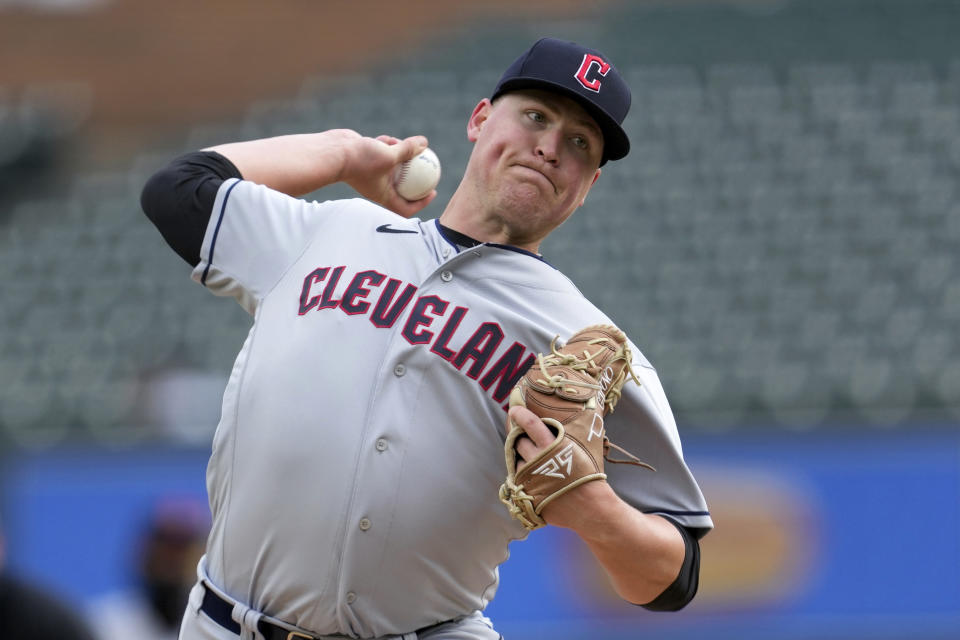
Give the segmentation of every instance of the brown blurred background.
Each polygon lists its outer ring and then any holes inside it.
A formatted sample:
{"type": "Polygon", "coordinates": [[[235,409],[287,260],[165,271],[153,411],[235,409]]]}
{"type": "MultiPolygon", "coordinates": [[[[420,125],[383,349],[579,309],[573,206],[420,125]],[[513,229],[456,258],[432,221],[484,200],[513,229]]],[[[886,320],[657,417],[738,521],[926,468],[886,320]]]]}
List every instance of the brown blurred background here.
{"type": "Polygon", "coordinates": [[[563,0],[488,1],[483,3],[424,0],[401,2],[386,0],[285,0],[267,5],[257,0],[168,1],[134,0],[81,1],[75,2],[13,2],[9,8],[0,8],[0,86],[13,91],[37,84],[80,84],[90,91],[90,111],[80,152],[84,162],[116,166],[138,151],[196,123],[240,117],[248,105],[259,99],[293,94],[307,76],[330,73],[349,74],[418,54],[430,55],[430,45],[453,29],[500,18],[520,22],[549,11],[551,21],[604,11],[605,0],[588,3],[563,0]]]}

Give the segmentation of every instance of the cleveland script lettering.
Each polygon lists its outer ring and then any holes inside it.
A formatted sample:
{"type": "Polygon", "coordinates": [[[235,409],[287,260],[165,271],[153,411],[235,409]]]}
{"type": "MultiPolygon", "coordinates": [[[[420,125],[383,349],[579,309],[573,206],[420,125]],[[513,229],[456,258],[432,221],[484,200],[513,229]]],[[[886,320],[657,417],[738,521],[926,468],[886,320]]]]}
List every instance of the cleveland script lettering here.
{"type": "Polygon", "coordinates": [[[506,401],[512,388],[535,361],[535,355],[524,345],[516,340],[495,359],[505,337],[502,327],[496,322],[483,322],[470,334],[460,331],[461,323],[470,312],[469,307],[459,306],[451,307],[450,302],[435,295],[425,295],[415,298],[417,287],[373,270],[360,270],[347,280],[344,276],[345,265],[318,267],[304,277],[298,303],[298,315],[303,316],[311,312],[338,309],[348,316],[366,316],[376,328],[390,329],[403,317],[401,334],[410,344],[427,347],[431,353],[451,363],[453,367],[475,381],[505,410],[509,407],[506,401]],[[348,281],[340,298],[335,298],[335,292],[341,280],[348,281]]]}

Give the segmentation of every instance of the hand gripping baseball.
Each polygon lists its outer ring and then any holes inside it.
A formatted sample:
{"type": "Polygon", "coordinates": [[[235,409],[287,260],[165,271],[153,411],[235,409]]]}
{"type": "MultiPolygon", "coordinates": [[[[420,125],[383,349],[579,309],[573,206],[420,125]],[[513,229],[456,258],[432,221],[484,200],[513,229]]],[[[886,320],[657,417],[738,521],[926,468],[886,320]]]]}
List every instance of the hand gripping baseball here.
{"type": "Polygon", "coordinates": [[[556,347],[556,337],[551,344],[551,355],[540,354],[535,363],[510,393],[510,406],[524,406],[538,416],[555,434],[555,440],[538,455],[518,468],[515,441],[526,433],[511,420],[505,443],[506,479],[500,488],[499,496],[514,517],[531,530],[546,525],[541,513],[549,503],[586,482],[606,479],[604,461],[632,464],[654,470],[652,467],[610,442],[605,433],[604,414],[613,411],[628,377],[640,384],[630,365],[632,357],[624,334],[614,326],[594,325],[578,331],[561,349],[556,347]],[[630,457],[626,460],[616,460],[609,457],[611,447],[630,457]]]}
{"type": "Polygon", "coordinates": [[[344,164],[341,179],[355,189],[360,195],[389,209],[405,217],[411,217],[428,205],[437,195],[433,189],[417,200],[408,200],[399,193],[395,181],[395,173],[399,167],[427,149],[427,139],[422,136],[417,136],[401,139],[386,135],[381,135],[374,138],[358,137],[352,140],[344,164]]]}

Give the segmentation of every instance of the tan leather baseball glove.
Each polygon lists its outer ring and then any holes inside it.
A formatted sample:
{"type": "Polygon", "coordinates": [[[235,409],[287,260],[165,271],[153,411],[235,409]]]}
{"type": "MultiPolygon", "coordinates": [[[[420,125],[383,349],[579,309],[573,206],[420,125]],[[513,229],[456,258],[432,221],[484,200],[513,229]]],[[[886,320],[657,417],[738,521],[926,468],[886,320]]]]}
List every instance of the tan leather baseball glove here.
{"type": "Polygon", "coordinates": [[[511,514],[531,530],[546,525],[540,513],[550,502],[586,482],[606,479],[604,461],[633,464],[655,470],[650,466],[609,441],[605,433],[603,416],[614,409],[628,377],[640,384],[631,367],[632,358],[625,334],[611,325],[594,325],[576,332],[562,348],[556,348],[557,336],[551,343],[551,354],[541,355],[511,392],[510,406],[525,406],[539,417],[556,435],[554,442],[537,457],[528,461],[518,473],[516,440],[526,433],[511,421],[505,444],[506,480],[500,487],[500,498],[510,509],[511,514]],[[610,459],[609,453],[611,447],[630,457],[626,460],[610,459]]]}

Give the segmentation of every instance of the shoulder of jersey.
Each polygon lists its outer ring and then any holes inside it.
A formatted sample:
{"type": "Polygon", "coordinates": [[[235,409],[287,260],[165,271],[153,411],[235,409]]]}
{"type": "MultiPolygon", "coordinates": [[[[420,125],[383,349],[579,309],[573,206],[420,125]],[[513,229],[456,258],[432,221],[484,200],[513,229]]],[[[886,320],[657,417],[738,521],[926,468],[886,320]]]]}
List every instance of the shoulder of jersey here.
{"type": "Polygon", "coordinates": [[[339,227],[350,231],[352,236],[366,229],[371,233],[390,235],[403,234],[420,234],[420,218],[405,218],[377,204],[362,198],[347,198],[349,199],[319,201],[312,203],[323,216],[327,220],[331,221],[339,227]]]}
{"type": "Polygon", "coordinates": [[[412,225],[400,223],[392,223],[383,223],[376,227],[375,232],[389,234],[419,234],[420,231],[417,225],[412,225]]]}

